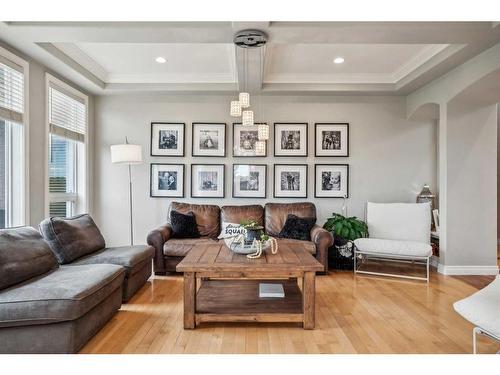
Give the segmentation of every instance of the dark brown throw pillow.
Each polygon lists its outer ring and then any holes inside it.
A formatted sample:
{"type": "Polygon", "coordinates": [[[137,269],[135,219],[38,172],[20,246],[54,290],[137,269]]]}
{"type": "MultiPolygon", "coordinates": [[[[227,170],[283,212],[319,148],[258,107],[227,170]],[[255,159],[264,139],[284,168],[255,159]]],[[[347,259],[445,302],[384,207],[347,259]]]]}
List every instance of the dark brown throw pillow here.
{"type": "Polygon", "coordinates": [[[313,217],[309,218],[300,218],[297,216],[292,214],[288,214],[287,219],[279,235],[280,238],[285,238],[301,240],[311,241],[310,232],[312,228],[316,222],[316,218],[313,217]]]}
{"type": "Polygon", "coordinates": [[[186,214],[183,214],[177,211],[172,210],[170,214],[170,222],[174,238],[199,238],[200,236],[195,218],[194,213],[191,211],[186,214]]]}

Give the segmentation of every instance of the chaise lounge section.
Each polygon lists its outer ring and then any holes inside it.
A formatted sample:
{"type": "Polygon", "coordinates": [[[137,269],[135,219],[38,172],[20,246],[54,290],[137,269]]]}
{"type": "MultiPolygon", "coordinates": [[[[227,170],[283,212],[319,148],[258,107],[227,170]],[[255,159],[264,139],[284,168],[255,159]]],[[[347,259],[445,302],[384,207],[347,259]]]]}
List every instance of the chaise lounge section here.
{"type": "Polygon", "coordinates": [[[121,266],[108,264],[60,267],[54,255],[38,231],[29,227],[0,230],[0,353],[76,353],[121,307],[122,286],[126,271],[121,266]]]}
{"type": "Polygon", "coordinates": [[[154,256],[154,248],[146,245],[113,247],[106,247],[104,239],[99,229],[88,213],[71,218],[62,218],[54,217],[48,218],[40,223],[40,231],[61,265],[73,266],[107,264],[112,264],[124,267],[125,271],[125,276],[123,284],[123,302],[127,302],[148,280],[152,272],[152,260],[154,256]]]}
{"type": "MultiPolygon", "coordinates": [[[[204,205],[175,202],[170,203],[167,214],[167,223],[152,231],[148,235],[147,241],[155,250],[155,254],[153,266],[155,274],[164,275],[168,272],[176,272],[176,266],[189,252],[196,245],[206,243],[215,243],[221,231],[221,222],[238,223],[244,220],[254,220],[260,225],[264,226],[265,233],[274,237],[278,237],[289,213],[302,217],[316,217],[316,208],[314,204],[309,202],[293,203],[268,203],[263,207],[259,205],[225,206],[221,208],[216,205],[204,205]],[[172,238],[172,229],[170,223],[170,213],[173,209],[184,214],[193,212],[201,238],[172,238]]],[[[293,242],[298,243],[316,257],[325,268],[326,273],[328,269],[328,248],[333,245],[333,237],[329,232],[315,224],[310,233],[311,241],[306,241],[280,238],[280,242],[293,242]]]]}

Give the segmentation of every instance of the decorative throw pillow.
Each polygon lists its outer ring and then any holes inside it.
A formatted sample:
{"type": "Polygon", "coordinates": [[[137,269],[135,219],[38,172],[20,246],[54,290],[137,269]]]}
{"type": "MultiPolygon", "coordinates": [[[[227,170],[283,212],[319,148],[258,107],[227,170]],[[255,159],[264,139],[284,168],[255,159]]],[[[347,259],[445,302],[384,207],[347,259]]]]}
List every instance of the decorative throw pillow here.
{"type": "Polygon", "coordinates": [[[224,239],[234,237],[240,234],[245,234],[246,232],[245,228],[244,228],[239,224],[226,222],[222,222],[222,229],[220,234],[217,239],[224,239]]]}
{"type": "Polygon", "coordinates": [[[279,235],[280,238],[285,238],[301,240],[311,241],[310,232],[312,228],[316,222],[316,218],[313,217],[309,218],[300,218],[297,216],[292,214],[288,214],[287,219],[279,235]]]}
{"type": "Polygon", "coordinates": [[[170,214],[170,222],[174,238],[199,238],[200,236],[195,218],[194,213],[191,211],[186,214],[183,214],[177,211],[172,210],[170,214]]]}

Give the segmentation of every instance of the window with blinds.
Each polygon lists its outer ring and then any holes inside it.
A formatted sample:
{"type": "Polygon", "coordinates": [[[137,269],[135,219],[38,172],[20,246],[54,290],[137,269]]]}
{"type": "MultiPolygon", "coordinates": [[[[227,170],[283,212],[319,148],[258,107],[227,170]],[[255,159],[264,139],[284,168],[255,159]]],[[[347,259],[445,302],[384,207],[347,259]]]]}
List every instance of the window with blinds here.
{"type": "Polygon", "coordinates": [[[5,120],[14,122],[23,123],[24,107],[24,77],[23,68],[15,64],[0,56],[0,117],[5,120]]]}
{"type": "Polygon", "coordinates": [[[63,90],[51,86],[49,89],[49,113],[50,133],[69,139],[81,142],[85,142],[86,126],[86,105],[82,100],[64,92],[63,90]]]}
{"type": "Polygon", "coordinates": [[[81,188],[81,180],[85,180],[84,164],[81,162],[85,160],[85,145],[87,130],[87,108],[85,100],[71,93],[63,87],[50,82],[48,86],[48,94],[49,148],[49,216],[68,217],[77,213],[79,204],[84,197],[84,193],[81,188]]]}
{"type": "Polygon", "coordinates": [[[25,224],[25,172],[24,168],[25,152],[24,142],[25,102],[25,71],[23,66],[27,66],[27,63],[0,47],[0,228],[19,226],[25,224]]]}

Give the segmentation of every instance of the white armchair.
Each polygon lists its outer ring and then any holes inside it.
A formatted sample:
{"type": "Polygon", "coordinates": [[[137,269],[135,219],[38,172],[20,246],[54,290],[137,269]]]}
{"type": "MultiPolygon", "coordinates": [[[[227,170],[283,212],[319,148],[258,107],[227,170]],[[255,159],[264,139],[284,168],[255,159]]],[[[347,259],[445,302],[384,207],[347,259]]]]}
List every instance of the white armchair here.
{"type": "Polygon", "coordinates": [[[500,342],[500,274],[495,280],[486,287],[466,298],[454,303],[454,308],[457,313],[470,322],[475,325],[473,332],[473,353],[477,354],[477,348],[476,335],[480,334],[500,342]]]}
{"type": "Polygon", "coordinates": [[[410,279],[424,280],[428,282],[429,278],[429,263],[432,252],[432,248],[430,244],[431,218],[431,209],[429,203],[377,203],[367,202],[366,220],[368,226],[369,238],[362,238],[354,240],[354,273],[358,273],[405,278],[410,279]],[[408,262],[426,265],[426,276],[422,277],[370,271],[360,269],[364,261],[370,258],[400,262],[408,262]]]}

